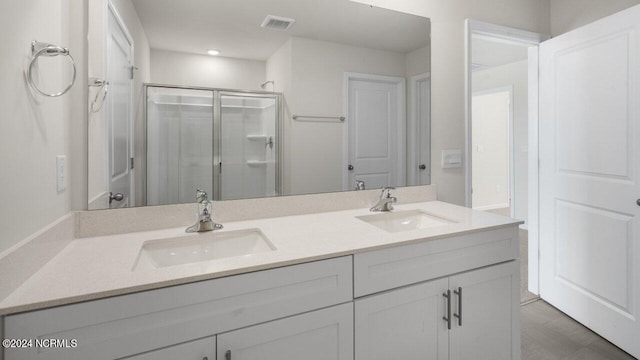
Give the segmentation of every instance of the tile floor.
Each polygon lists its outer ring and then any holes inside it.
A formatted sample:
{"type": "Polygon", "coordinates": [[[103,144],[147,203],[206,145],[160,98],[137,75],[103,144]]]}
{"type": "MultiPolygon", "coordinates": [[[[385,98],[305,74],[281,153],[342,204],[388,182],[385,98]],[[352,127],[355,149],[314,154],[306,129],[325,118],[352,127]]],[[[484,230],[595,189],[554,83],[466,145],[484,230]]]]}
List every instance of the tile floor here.
{"type": "Polygon", "coordinates": [[[521,306],[522,348],[522,360],[634,360],[635,358],[626,353],[542,300],[538,300],[525,305],[521,306]]]}
{"type": "MultiPolygon", "coordinates": [[[[520,229],[521,286],[520,290],[521,298],[521,322],[522,360],[636,360],[636,359],[547,303],[528,291],[528,231],[520,229]]],[[[510,212],[509,208],[489,210],[490,212],[509,217],[510,212]]]]}

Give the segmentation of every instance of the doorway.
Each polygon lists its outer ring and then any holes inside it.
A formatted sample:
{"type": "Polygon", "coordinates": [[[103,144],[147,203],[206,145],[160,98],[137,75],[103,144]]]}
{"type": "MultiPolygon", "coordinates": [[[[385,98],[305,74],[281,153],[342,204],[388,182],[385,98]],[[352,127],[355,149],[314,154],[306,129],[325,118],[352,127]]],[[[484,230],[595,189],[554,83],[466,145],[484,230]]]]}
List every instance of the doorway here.
{"type": "Polygon", "coordinates": [[[345,170],[343,174],[343,190],[352,189],[357,180],[365,181],[367,188],[375,188],[403,186],[406,184],[406,108],[405,91],[406,82],[405,78],[366,74],[346,73],[345,78],[347,117],[347,122],[345,138],[345,170]]]}
{"type": "MultiPolygon", "coordinates": [[[[474,172],[473,165],[474,154],[473,105],[473,94],[497,88],[512,87],[512,109],[513,125],[509,133],[512,139],[511,152],[512,161],[510,180],[511,192],[508,213],[501,214],[525,221],[520,230],[521,285],[521,298],[532,299],[537,296],[539,287],[539,272],[537,218],[538,138],[538,100],[538,45],[549,37],[545,35],[473,20],[466,20],[466,135],[464,164],[465,168],[465,197],[467,207],[474,207],[472,189],[474,172]]],[[[502,209],[486,211],[501,213],[502,209]]]]}
{"type": "Polygon", "coordinates": [[[513,87],[509,86],[474,93],[472,99],[472,160],[472,203],[475,210],[496,212],[502,215],[513,217],[515,212],[512,204],[513,168],[513,138],[512,134],[513,124],[513,87]]]}

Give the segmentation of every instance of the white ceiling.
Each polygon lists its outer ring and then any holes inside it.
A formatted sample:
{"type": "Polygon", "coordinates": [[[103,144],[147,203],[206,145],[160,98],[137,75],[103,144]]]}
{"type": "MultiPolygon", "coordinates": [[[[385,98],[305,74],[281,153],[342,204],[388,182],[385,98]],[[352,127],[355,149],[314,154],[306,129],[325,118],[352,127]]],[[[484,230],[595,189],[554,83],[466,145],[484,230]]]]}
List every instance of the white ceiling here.
{"type": "Polygon", "coordinates": [[[528,46],[507,42],[508,41],[493,40],[479,36],[473,36],[472,41],[472,62],[477,69],[483,69],[507,64],[528,59],[528,46]]]}
{"type": "Polygon", "coordinates": [[[221,56],[249,59],[265,60],[279,48],[290,36],[294,36],[404,53],[429,45],[429,20],[425,18],[368,6],[346,0],[132,0],[152,48],[201,54],[205,54],[207,49],[221,50],[221,56]],[[289,31],[282,32],[260,28],[261,23],[267,15],[272,15],[292,18],[297,21],[289,31]]]}

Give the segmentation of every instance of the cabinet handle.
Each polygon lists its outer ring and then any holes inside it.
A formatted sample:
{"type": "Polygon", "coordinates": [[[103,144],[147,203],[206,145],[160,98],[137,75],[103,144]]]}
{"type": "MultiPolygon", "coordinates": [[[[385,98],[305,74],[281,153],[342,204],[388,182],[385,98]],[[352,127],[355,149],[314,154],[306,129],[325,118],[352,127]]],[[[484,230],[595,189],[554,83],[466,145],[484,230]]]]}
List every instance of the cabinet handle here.
{"type": "Polygon", "coordinates": [[[225,354],[225,360],[231,360],[231,350],[227,350],[225,354]]]}
{"type": "Polygon", "coordinates": [[[443,295],[447,300],[447,316],[443,316],[443,321],[444,319],[447,323],[447,327],[450,331],[451,329],[451,290],[447,290],[443,295]]]}
{"type": "Polygon", "coordinates": [[[205,357],[201,360],[208,360],[208,357],[205,357]]]}
{"type": "Polygon", "coordinates": [[[454,290],[454,294],[456,294],[458,298],[458,313],[453,315],[458,319],[458,324],[461,328],[462,324],[462,288],[460,287],[459,286],[457,290],[454,290]]]}

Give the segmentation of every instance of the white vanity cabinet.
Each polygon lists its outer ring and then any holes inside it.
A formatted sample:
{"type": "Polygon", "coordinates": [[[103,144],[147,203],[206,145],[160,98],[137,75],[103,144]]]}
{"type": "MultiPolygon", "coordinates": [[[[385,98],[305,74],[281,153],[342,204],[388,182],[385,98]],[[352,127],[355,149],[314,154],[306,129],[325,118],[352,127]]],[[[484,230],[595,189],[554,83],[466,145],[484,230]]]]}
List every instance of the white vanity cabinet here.
{"type": "Polygon", "coordinates": [[[25,349],[4,349],[4,360],[149,360],[153,359],[218,360],[280,360],[284,359],[325,360],[413,360],[520,360],[518,228],[514,225],[425,239],[346,256],[236,275],[6,316],[4,320],[4,337],[10,339],[64,339],[77,341],[77,348],[32,347],[25,349]]]}
{"type": "Polygon", "coordinates": [[[452,326],[449,332],[449,360],[503,360],[520,359],[520,321],[519,260],[464,273],[449,278],[449,286],[452,298],[452,326]],[[461,297],[457,292],[461,289],[461,297]],[[461,314],[461,318],[455,316],[461,314]]]}
{"type": "Polygon", "coordinates": [[[287,318],[223,334],[218,335],[218,360],[281,360],[285,359],[314,360],[353,360],[353,303],[347,303],[329,308],[287,318]]]}
{"type": "Polygon", "coordinates": [[[448,283],[447,279],[441,279],[366,297],[355,301],[355,360],[386,360],[390,359],[417,360],[448,360],[448,343],[446,324],[441,320],[445,307],[442,295],[447,288],[448,283]]]}
{"type": "Polygon", "coordinates": [[[174,360],[178,359],[183,360],[216,360],[216,339],[215,336],[193,341],[156,350],[149,351],[139,355],[135,355],[121,360],[174,360]]]}
{"type": "Polygon", "coordinates": [[[513,227],[449,238],[443,241],[431,241],[354,255],[355,294],[365,295],[355,299],[355,360],[395,359],[412,360],[520,360],[519,291],[519,265],[517,228],[513,227]]]}
{"type": "Polygon", "coordinates": [[[77,348],[49,348],[5,349],[5,360],[110,360],[138,356],[144,359],[145,353],[156,350],[163,356],[164,347],[169,355],[174,352],[169,347],[185,343],[185,348],[176,347],[174,351],[185,349],[185,355],[174,358],[191,359],[190,354],[198,352],[187,344],[192,341],[275,320],[347,303],[352,307],[353,293],[352,256],[337,258],[249,273],[81,303],[8,316],[5,319],[5,338],[16,339],[51,338],[77,340],[77,348]]]}

